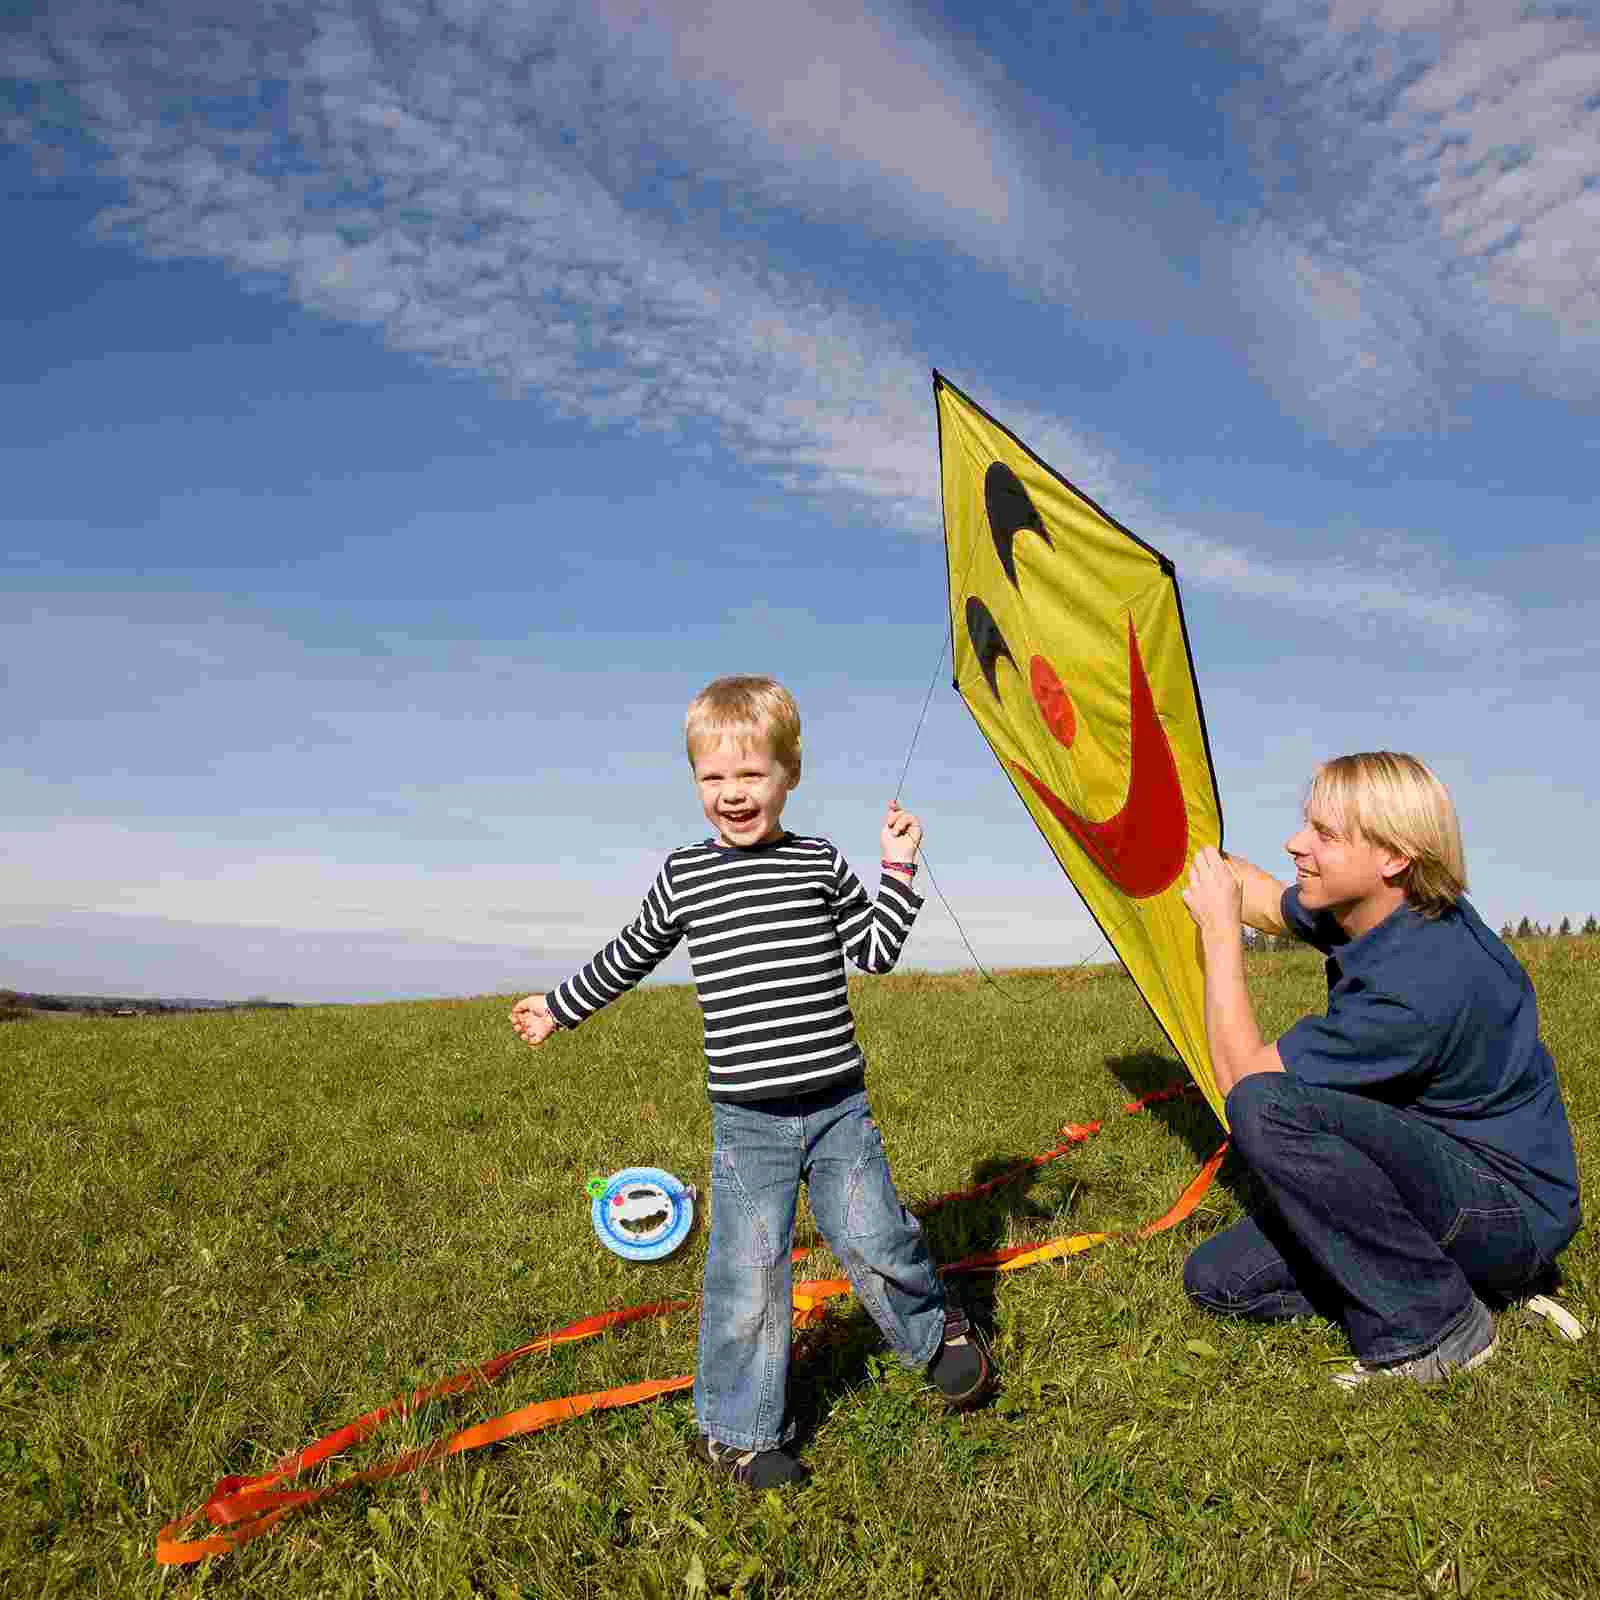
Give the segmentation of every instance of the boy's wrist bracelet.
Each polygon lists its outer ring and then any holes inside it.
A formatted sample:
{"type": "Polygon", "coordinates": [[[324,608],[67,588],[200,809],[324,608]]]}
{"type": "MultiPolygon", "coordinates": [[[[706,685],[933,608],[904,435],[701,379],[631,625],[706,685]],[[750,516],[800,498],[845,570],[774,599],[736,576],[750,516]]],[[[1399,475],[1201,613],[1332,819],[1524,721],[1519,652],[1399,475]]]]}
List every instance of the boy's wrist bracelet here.
{"type": "Polygon", "coordinates": [[[883,858],[881,865],[882,870],[903,871],[909,876],[914,876],[917,870],[916,863],[912,862],[891,861],[883,858]]]}

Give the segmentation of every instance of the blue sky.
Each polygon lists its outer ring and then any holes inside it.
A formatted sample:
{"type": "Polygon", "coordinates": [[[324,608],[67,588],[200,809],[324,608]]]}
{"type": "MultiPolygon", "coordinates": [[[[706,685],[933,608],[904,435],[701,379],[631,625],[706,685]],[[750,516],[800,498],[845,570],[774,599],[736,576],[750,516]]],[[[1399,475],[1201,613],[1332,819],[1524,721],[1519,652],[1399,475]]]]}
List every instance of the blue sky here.
{"type": "MultiPolygon", "coordinates": [[[[937,12],[806,0],[672,0],[652,7],[380,0],[214,7],[53,0],[0,16],[0,166],[4,211],[0,796],[0,984],[104,993],[347,1000],[528,990],[560,979],[631,916],[664,850],[699,834],[680,738],[683,703],[714,674],[772,670],[801,698],[808,767],[785,820],[833,836],[864,870],[947,634],[931,368],[937,366],[1178,566],[1232,848],[1277,870],[1312,764],[1351,748],[1413,749],[1451,783],[1463,816],[1474,899],[1488,919],[1600,915],[1593,831],[1600,665],[1589,619],[1600,596],[1600,20],[1594,7],[1421,0],[1045,8],[1004,1],[937,12]]],[[[931,867],[986,965],[1056,964],[1088,956],[1099,940],[941,672],[903,795],[925,818],[931,867]]],[[[927,968],[971,964],[953,922],[932,897],[905,958],[927,968]]]]}

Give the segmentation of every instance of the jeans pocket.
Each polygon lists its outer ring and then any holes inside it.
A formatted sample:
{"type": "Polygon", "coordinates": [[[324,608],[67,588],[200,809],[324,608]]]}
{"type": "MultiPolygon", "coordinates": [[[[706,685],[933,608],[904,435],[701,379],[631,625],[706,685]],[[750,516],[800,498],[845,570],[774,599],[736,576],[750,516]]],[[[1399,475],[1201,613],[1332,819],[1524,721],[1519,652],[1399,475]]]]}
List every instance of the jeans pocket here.
{"type": "Polygon", "coordinates": [[[1439,1245],[1475,1286],[1505,1289],[1520,1287],[1539,1269],[1540,1261],[1529,1224],[1520,1206],[1513,1204],[1508,1206],[1460,1207],[1439,1245]]]}

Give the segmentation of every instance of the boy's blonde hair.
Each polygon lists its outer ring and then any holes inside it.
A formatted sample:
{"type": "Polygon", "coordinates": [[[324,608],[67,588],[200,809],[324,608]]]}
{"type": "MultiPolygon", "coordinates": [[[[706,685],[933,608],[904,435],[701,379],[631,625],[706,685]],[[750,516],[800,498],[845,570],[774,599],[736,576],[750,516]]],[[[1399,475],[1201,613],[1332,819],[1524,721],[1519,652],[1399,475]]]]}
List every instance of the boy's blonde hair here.
{"type": "Polygon", "coordinates": [[[1411,864],[1396,880],[1414,909],[1427,918],[1436,917],[1453,906],[1468,887],[1464,851],[1458,819],[1448,790],[1423,762],[1411,755],[1384,751],[1340,756],[1321,765],[1313,777],[1306,801],[1306,815],[1331,822],[1344,836],[1358,836],[1381,849],[1408,857],[1411,864]]]}
{"type": "Polygon", "coordinates": [[[696,760],[697,746],[723,736],[762,745],[789,775],[792,784],[798,783],[801,773],[800,711],[791,693],[775,680],[768,676],[732,675],[712,681],[690,702],[685,721],[686,748],[691,768],[696,760]]]}

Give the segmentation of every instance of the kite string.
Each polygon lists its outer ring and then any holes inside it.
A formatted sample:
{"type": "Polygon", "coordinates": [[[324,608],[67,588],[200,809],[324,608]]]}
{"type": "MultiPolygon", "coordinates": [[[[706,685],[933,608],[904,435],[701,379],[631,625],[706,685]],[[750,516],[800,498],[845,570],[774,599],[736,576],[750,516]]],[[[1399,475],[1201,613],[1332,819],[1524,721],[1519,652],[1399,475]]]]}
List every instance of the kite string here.
{"type": "Polygon", "coordinates": [[[1013,994],[992,975],[983,964],[932,871],[925,850],[921,854],[921,864],[928,873],[929,880],[955,926],[975,966],[982,977],[1004,997],[1016,1004],[1031,1004],[1042,998],[1046,992],[1062,988],[1098,953],[1105,943],[1104,937],[1084,957],[1067,969],[1065,975],[1059,979],[1041,984],[1035,992],[1026,996],[1013,994]]]}
{"type": "MultiPolygon", "coordinates": [[[[953,626],[942,629],[941,647],[932,672],[920,715],[912,733],[894,796],[895,803],[898,803],[912,757],[926,719],[935,687],[947,652],[951,649],[953,638],[953,626]]],[[[968,581],[977,556],[978,546],[974,544],[959,586],[953,593],[958,596],[966,593],[968,581]]]]}
{"type": "MultiPolygon", "coordinates": [[[[982,977],[1002,995],[1016,1004],[1027,1004],[1041,998],[1046,988],[1053,990],[1060,987],[1100,951],[1106,941],[1102,937],[1086,956],[1069,969],[1065,978],[1041,987],[1040,991],[1026,998],[1010,993],[984,966],[931,869],[931,865],[925,848],[919,851],[922,866],[958,932],[965,947],[982,977]]],[[[920,714],[913,730],[894,795],[894,802],[898,805],[912,758],[931,705],[931,700],[951,642],[947,631],[932,672],[920,714]]]]}
{"type": "Polygon", "coordinates": [[[913,754],[928,713],[931,701],[946,654],[949,648],[949,638],[947,633],[931,676],[920,714],[913,731],[894,795],[894,803],[898,805],[913,754]]]}

